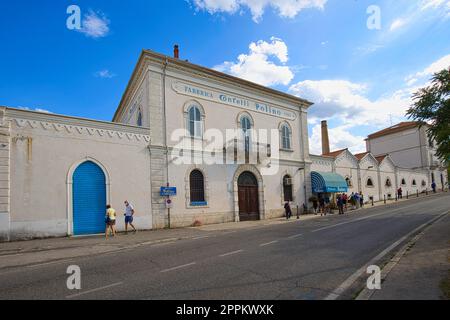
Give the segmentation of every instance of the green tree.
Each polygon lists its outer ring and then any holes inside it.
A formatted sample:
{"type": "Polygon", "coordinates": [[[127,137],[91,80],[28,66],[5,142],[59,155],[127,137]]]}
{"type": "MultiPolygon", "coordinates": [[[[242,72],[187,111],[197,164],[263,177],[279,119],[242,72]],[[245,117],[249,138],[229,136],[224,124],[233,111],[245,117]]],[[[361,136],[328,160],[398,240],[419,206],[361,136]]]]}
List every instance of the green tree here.
{"type": "Polygon", "coordinates": [[[437,151],[436,155],[443,161],[450,162],[450,75],[450,69],[441,71],[433,75],[430,86],[419,89],[413,96],[413,106],[407,112],[407,116],[412,119],[430,125],[427,130],[428,134],[437,144],[437,151]]]}

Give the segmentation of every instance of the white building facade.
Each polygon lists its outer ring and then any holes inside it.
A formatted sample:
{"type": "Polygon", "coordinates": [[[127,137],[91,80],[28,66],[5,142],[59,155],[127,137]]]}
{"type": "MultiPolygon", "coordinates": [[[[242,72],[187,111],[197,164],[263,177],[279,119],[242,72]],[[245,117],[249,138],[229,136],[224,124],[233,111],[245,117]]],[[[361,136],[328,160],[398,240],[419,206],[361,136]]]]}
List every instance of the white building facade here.
{"type": "Polygon", "coordinates": [[[136,207],[135,223],[141,229],[178,227],[234,221],[265,219],[282,216],[285,199],[295,206],[304,204],[311,192],[307,119],[308,101],[183,61],[149,51],[143,51],[112,122],[106,122],[35,112],[4,107],[0,108],[0,168],[0,238],[9,240],[37,237],[94,234],[104,231],[105,206],[110,203],[118,212],[118,230],[124,230],[122,214],[124,200],[128,200],[136,207]],[[161,195],[161,187],[176,187],[176,195],[169,198],[161,195]]]}

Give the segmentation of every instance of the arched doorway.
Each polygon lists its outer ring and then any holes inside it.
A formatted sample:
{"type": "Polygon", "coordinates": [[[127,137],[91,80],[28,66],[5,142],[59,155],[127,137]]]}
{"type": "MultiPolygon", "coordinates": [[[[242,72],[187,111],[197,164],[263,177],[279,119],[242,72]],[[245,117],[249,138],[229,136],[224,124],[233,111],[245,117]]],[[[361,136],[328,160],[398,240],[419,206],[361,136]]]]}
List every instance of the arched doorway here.
{"type": "Polygon", "coordinates": [[[247,221],[258,220],[260,219],[259,206],[258,187],[258,183],[257,179],[254,174],[248,171],[245,171],[239,176],[238,181],[238,193],[239,211],[239,215],[240,221],[247,221]]]}
{"type": "Polygon", "coordinates": [[[104,232],[105,226],[104,222],[106,206],[106,180],[104,172],[98,165],[91,161],[86,161],[79,165],[73,173],[73,187],[72,191],[73,201],[73,235],[94,234],[104,232]]]}

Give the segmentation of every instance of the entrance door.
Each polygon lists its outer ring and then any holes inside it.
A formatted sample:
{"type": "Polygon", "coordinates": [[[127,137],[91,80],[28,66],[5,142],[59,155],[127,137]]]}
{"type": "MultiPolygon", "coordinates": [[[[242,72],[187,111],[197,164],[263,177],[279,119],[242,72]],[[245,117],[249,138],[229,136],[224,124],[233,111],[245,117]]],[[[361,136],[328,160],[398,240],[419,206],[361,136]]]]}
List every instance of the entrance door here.
{"type": "Polygon", "coordinates": [[[259,211],[258,184],[256,177],[250,172],[243,172],[238,179],[238,186],[239,208],[240,221],[260,220],[259,211]]]}
{"type": "Polygon", "coordinates": [[[106,180],[103,171],[98,165],[91,161],[87,161],[78,166],[73,175],[73,231],[74,235],[96,234],[104,232],[105,228],[106,198],[106,180]]]}

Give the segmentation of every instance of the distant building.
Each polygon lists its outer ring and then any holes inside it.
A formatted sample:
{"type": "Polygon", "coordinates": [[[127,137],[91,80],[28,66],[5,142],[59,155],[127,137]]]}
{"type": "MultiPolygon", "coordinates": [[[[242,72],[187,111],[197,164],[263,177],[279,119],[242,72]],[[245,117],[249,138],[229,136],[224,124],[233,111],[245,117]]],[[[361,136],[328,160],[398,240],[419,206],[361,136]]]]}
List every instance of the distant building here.
{"type": "MultiPolygon", "coordinates": [[[[448,188],[448,178],[446,169],[436,157],[436,149],[434,143],[427,138],[425,126],[420,128],[417,122],[405,122],[370,135],[367,140],[367,151],[363,153],[353,154],[347,149],[337,150],[330,153],[327,122],[322,121],[322,155],[311,155],[312,164],[311,171],[318,173],[334,173],[342,177],[347,186],[347,193],[356,192],[362,192],[366,201],[370,200],[379,201],[395,197],[396,191],[401,187],[404,193],[414,194],[431,189],[431,185],[434,180],[440,189],[448,188]]],[[[313,182],[313,191],[316,189],[313,182]]]]}
{"type": "Polygon", "coordinates": [[[417,169],[428,171],[430,181],[435,183],[442,188],[447,180],[445,176],[445,164],[436,157],[436,143],[431,139],[427,133],[428,125],[423,123],[422,127],[419,122],[402,122],[380,131],[370,134],[366,140],[366,146],[367,150],[376,156],[380,155],[389,154],[398,167],[402,168],[417,169]]]}

